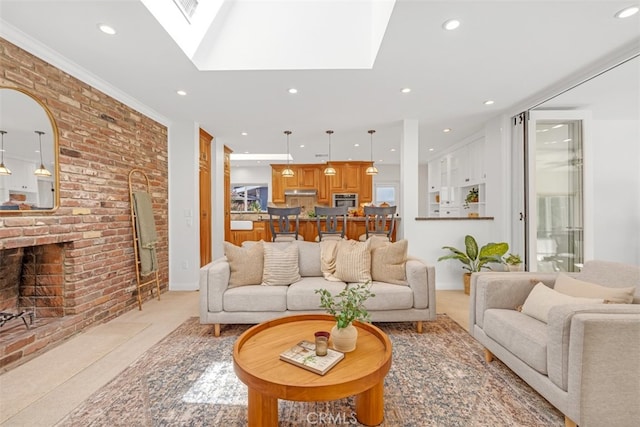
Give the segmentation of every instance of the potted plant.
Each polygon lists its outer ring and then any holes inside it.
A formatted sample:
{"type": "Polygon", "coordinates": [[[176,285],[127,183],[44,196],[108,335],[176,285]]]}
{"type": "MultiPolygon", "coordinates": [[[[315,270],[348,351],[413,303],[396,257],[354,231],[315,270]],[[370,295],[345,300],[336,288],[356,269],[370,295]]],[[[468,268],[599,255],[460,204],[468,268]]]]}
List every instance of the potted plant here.
{"type": "Polygon", "coordinates": [[[521,258],[518,254],[514,254],[510,253],[506,257],[502,258],[507,265],[509,271],[522,271],[522,267],[523,267],[521,258]]]}
{"type": "Polygon", "coordinates": [[[464,251],[448,246],[444,246],[443,249],[448,249],[451,253],[438,258],[438,261],[453,259],[459,260],[464,265],[461,267],[469,272],[464,274],[464,284],[465,294],[470,294],[470,277],[472,272],[479,272],[483,269],[491,270],[490,263],[502,263],[502,256],[507,252],[509,247],[506,242],[492,243],[487,243],[478,250],[478,245],[474,237],[470,235],[465,235],[465,249],[464,251]]]}
{"type": "Polygon", "coordinates": [[[314,292],[320,295],[320,307],[324,308],[328,313],[334,316],[336,320],[336,324],[331,331],[331,338],[335,349],[342,352],[349,352],[354,350],[356,346],[357,336],[357,330],[352,324],[353,321],[370,322],[370,316],[363,303],[370,297],[376,296],[370,290],[370,282],[353,286],[347,286],[338,294],[334,296],[326,289],[316,289],[314,292]]]}

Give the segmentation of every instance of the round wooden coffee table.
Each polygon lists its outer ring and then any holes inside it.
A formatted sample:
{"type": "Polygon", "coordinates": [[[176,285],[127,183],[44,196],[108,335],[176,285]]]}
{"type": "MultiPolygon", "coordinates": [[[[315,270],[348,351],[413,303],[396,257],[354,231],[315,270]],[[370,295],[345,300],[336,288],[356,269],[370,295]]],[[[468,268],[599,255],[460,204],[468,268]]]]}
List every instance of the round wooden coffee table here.
{"type": "Polygon", "coordinates": [[[233,355],[234,369],[239,379],[248,386],[248,426],[278,426],[278,399],[298,401],[321,401],[334,400],[356,395],[356,416],[359,422],[366,425],[379,425],[384,419],[384,379],[391,366],[392,345],[386,334],[373,325],[358,322],[354,324],[358,329],[357,349],[345,354],[344,359],[323,376],[311,372],[279,359],[279,355],[303,339],[314,341],[314,331],[330,331],[335,324],[333,316],[321,314],[282,317],[259,324],[244,332],[235,343],[233,355]]]}

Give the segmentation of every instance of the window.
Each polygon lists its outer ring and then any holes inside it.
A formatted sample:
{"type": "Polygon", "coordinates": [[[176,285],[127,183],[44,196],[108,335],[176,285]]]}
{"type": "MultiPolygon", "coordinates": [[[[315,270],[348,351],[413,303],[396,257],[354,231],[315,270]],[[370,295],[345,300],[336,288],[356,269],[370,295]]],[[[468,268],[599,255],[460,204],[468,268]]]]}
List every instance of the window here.
{"type": "Polygon", "coordinates": [[[397,206],[397,195],[398,193],[397,184],[389,183],[382,183],[378,184],[375,184],[374,204],[379,205],[383,203],[386,203],[392,206],[397,206]]]}
{"type": "Polygon", "coordinates": [[[266,211],[268,199],[268,188],[267,184],[231,184],[231,210],[244,212],[251,211],[266,211]]]}

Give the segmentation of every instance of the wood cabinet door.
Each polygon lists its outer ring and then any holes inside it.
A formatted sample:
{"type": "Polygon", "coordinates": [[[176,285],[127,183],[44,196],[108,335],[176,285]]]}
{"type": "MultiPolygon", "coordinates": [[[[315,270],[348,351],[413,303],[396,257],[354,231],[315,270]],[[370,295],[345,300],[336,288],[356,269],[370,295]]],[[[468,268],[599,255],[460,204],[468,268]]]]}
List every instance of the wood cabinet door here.
{"type": "Polygon", "coordinates": [[[285,185],[285,180],[293,178],[282,178],[282,171],[284,168],[284,166],[276,165],[272,165],[272,202],[277,203],[284,203],[285,199],[284,193],[285,185]]]}
{"type": "Polygon", "coordinates": [[[318,204],[323,205],[331,206],[332,202],[331,200],[329,188],[329,177],[325,176],[323,172],[324,167],[320,168],[319,167],[318,187],[318,191],[317,198],[318,204]]]}
{"type": "Polygon", "coordinates": [[[373,199],[373,178],[371,175],[367,175],[366,171],[369,166],[370,165],[364,164],[360,165],[359,172],[360,181],[359,198],[359,203],[370,203],[373,199]]]}
{"type": "Polygon", "coordinates": [[[199,137],[199,218],[200,226],[199,235],[200,245],[200,266],[202,267],[212,261],[211,214],[211,167],[210,152],[211,142],[213,137],[200,128],[199,137]]]}
{"type": "Polygon", "coordinates": [[[230,176],[231,172],[231,166],[230,155],[233,151],[228,147],[224,145],[224,180],[223,184],[224,198],[224,231],[225,239],[230,236],[231,207],[231,180],[230,176]]]}
{"type": "Polygon", "coordinates": [[[356,164],[345,164],[342,168],[342,176],[343,188],[346,192],[353,193],[351,192],[359,193],[361,189],[361,170],[360,165],[356,164]]]}
{"type": "Polygon", "coordinates": [[[318,189],[320,176],[320,171],[318,167],[314,165],[310,166],[301,166],[297,168],[297,182],[298,188],[311,189],[318,189]]]}

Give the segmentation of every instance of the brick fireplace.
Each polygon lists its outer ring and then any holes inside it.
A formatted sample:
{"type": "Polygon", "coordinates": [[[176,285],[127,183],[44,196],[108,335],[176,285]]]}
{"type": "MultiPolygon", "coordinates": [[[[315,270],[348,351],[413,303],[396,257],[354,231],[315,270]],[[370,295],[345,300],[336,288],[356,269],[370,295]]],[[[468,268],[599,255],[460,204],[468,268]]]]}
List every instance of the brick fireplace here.
{"type": "MultiPolygon", "coordinates": [[[[109,320],[137,307],[136,280],[129,200],[128,173],[134,168],[144,170],[150,181],[155,222],[159,240],[157,251],[161,292],[168,290],[168,178],[167,127],[5,40],[0,37],[0,87],[24,90],[46,105],[54,120],[58,131],[59,153],[59,207],[53,212],[24,211],[0,214],[0,311],[32,310],[35,315],[34,326],[28,330],[21,319],[13,319],[0,326],[0,372],[13,368],[86,328],[109,320]]],[[[148,293],[143,293],[143,299],[151,298],[148,293]]]]}

